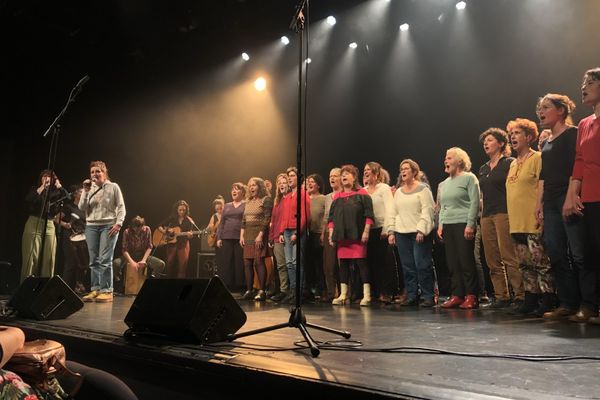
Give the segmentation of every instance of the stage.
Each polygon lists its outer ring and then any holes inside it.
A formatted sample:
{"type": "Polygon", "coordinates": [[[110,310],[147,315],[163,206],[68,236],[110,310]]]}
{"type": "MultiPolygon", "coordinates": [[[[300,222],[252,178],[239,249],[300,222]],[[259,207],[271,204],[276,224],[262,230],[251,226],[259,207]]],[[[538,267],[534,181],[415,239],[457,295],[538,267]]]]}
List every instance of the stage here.
{"type": "MultiPolygon", "coordinates": [[[[28,338],[39,337],[56,338],[66,344],[68,358],[110,370],[124,379],[142,399],[165,398],[175,399],[202,398],[212,394],[220,398],[288,398],[293,394],[318,398],[518,399],[600,398],[600,326],[560,322],[548,322],[538,318],[518,318],[496,310],[465,311],[461,310],[422,309],[379,305],[368,307],[351,306],[335,307],[328,304],[311,304],[302,306],[309,323],[350,330],[352,339],[344,343],[340,337],[309,329],[314,339],[331,344],[322,348],[319,358],[312,358],[308,350],[299,348],[294,344],[303,340],[299,330],[288,328],[238,339],[235,343],[202,346],[167,343],[129,344],[121,336],[127,328],[123,320],[133,301],[132,297],[116,297],[113,304],[90,303],[67,319],[54,321],[4,320],[25,329],[28,338]],[[484,356],[489,355],[531,355],[584,356],[588,359],[539,362],[484,356]],[[416,354],[417,348],[463,353],[480,353],[479,357],[435,354],[416,354]]],[[[289,316],[288,308],[279,304],[240,302],[249,319],[240,332],[286,322],[289,316]]]]}

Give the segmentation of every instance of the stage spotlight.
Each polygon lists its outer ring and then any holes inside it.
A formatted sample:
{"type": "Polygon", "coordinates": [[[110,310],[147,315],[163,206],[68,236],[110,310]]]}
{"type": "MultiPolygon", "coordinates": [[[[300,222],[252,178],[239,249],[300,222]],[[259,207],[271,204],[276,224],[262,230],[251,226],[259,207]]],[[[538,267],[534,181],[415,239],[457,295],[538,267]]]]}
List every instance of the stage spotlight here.
{"type": "Polygon", "coordinates": [[[335,17],[331,16],[330,16],[328,17],[327,17],[326,21],[330,26],[334,26],[336,23],[337,22],[335,17]]]}
{"type": "Polygon", "coordinates": [[[266,80],[262,77],[258,77],[254,82],[254,86],[257,91],[262,91],[266,89],[266,80]]]}
{"type": "Polygon", "coordinates": [[[306,64],[310,64],[312,62],[311,58],[308,58],[305,60],[306,64]]]}
{"type": "Polygon", "coordinates": [[[402,24],[401,24],[399,28],[401,32],[402,31],[406,31],[409,30],[409,25],[408,23],[404,23],[402,24]]]}
{"type": "Polygon", "coordinates": [[[349,48],[354,49],[358,48],[357,47],[357,43],[355,42],[353,42],[349,44],[349,48]]]}
{"type": "Polygon", "coordinates": [[[281,39],[281,43],[285,44],[283,45],[288,45],[290,42],[289,38],[286,36],[282,36],[281,39]]]}
{"type": "Polygon", "coordinates": [[[455,6],[457,10],[464,10],[466,7],[466,3],[465,1],[461,1],[457,3],[456,4],[455,6]]]}
{"type": "Polygon", "coordinates": [[[242,58],[244,61],[248,61],[250,58],[250,56],[245,52],[242,53],[242,58]]]}

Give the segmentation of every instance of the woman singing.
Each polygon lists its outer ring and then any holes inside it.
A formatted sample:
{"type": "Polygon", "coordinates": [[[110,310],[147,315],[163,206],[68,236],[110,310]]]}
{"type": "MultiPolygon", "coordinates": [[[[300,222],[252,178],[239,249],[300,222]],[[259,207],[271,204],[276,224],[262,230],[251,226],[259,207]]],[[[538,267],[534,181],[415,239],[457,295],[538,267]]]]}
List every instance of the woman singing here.
{"type": "Polygon", "coordinates": [[[243,285],[243,250],[239,244],[241,225],[245,207],[246,185],[239,182],[231,185],[231,193],[232,201],[225,204],[223,210],[220,223],[217,228],[217,263],[219,270],[219,274],[226,286],[231,291],[240,289],[243,285]]]}
{"type": "Polygon", "coordinates": [[[85,235],[88,247],[91,275],[91,291],[82,298],[85,302],[113,302],[113,256],[120,230],[126,214],[125,204],[119,185],[111,181],[108,174],[108,170],[105,163],[101,161],[92,161],[90,165],[90,179],[86,179],[83,183],[84,191],[79,202],[79,208],[85,213],[86,219],[85,235]]]}
{"type": "Polygon", "coordinates": [[[471,309],[478,308],[478,281],[474,255],[474,244],[476,221],[479,208],[480,196],[478,179],[471,172],[471,162],[467,153],[462,148],[454,147],[447,151],[444,163],[446,172],[449,176],[440,186],[439,199],[440,203],[438,235],[445,243],[446,258],[452,281],[452,297],[442,304],[442,308],[456,308],[471,309]]]}
{"type": "Polygon", "coordinates": [[[331,302],[335,305],[344,305],[348,299],[349,268],[353,261],[357,264],[363,284],[363,297],[360,303],[361,307],[371,305],[371,290],[369,268],[366,260],[367,254],[367,245],[369,238],[369,232],[374,218],[372,200],[368,193],[358,185],[358,169],[352,165],[344,165],[341,169],[341,175],[342,191],[334,194],[329,216],[328,228],[330,246],[337,244],[337,254],[340,261],[340,295],[331,302]]]}
{"type": "Polygon", "coordinates": [[[524,284],[525,296],[524,303],[514,311],[521,315],[535,314],[543,294],[547,297],[554,292],[554,285],[553,278],[550,272],[551,267],[550,262],[544,250],[540,233],[540,227],[536,218],[535,212],[538,195],[539,178],[542,166],[541,154],[530,147],[536,141],[538,134],[537,126],[534,122],[526,119],[518,118],[509,122],[507,126],[513,148],[518,156],[511,164],[506,183],[507,197],[507,206],[511,235],[515,244],[524,284]]]}
{"type": "Polygon", "coordinates": [[[247,290],[243,297],[245,299],[253,298],[254,267],[258,275],[258,280],[259,290],[254,299],[260,301],[266,300],[265,286],[267,273],[265,263],[265,259],[268,247],[267,243],[268,237],[268,230],[271,219],[271,215],[273,204],[262,179],[257,177],[252,177],[248,183],[248,197],[243,216],[240,237],[240,244],[243,248],[244,260],[244,269],[246,280],[247,290]]]}
{"type": "Polygon", "coordinates": [[[407,299],[401,305],[410,306],[419,306],[418,294],[420,289],[423,307],[434,307],[434,288],[432,258],[432,238],[430,234],[433,229],[433,217],[434,203],[432,193],[428,186],[419,181],[420,169],[418,164],[409,158],[400,162],[400,173],[402,184],[396,191],[394,195],[394,201],[389,211],[387,231],[389,244],[397,246],[401,261],[407,295],[407,299]]]}
{"type": "Polygon", "coordinates": [[[40,173],[38,187],[31,187],[26,197],[29,211],[29,216],[25,225],[22,238],[22,258],[21,281],[33,274],[37,275],[36,270],[38,266],[41,249],[42,235],[45,235],[44,241],[43,258],[41,265],[40,277],[53,277],[57,242],[54,223],[52,219],[57,212],[57,206],[51,207],[49,206],[67,194],[55,173],[49,170],[44,170],[40,173]]]}

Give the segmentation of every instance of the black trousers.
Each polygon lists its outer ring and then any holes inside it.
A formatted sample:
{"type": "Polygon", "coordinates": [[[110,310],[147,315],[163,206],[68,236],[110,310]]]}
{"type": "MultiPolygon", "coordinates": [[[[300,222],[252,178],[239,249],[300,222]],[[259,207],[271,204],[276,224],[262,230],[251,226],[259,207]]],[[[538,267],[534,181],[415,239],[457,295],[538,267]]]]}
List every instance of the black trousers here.
{"type": "Polygon", "coordinates": [[[243,258],[243,249],[240,245],[239,240],[231,239],[222,239],[222,247],[217,249],[216,255],[217,269],[219,277],[220,277],[229,291],[237,291],[246,286],[245,285],[243,258]]]}
{"type": "Polygon", "coordinates": [[[477,295],[479,293],[478,284],[478,279],[474,256],[474,240],[468,240],[464,238],[464,231],[467,223],[459,223],[455,224],[443,224],[443,236],[445,244],[446,257],[448,268],[450,272],[452,285],[452,294],[458,296],[463,297],[466,295],[477,295]]]}
{"type": "Polygon", "coordinates": [[[585,229],[584,260],[584,268],[580,272],[580,288],[583,299],[581,306],[596,311],[600,300],[598,298],[600,294],[599,288],[600,272],[600,202],[595,202],[591,203],[584,203],[584,217],[583,217],[585,229]]]}

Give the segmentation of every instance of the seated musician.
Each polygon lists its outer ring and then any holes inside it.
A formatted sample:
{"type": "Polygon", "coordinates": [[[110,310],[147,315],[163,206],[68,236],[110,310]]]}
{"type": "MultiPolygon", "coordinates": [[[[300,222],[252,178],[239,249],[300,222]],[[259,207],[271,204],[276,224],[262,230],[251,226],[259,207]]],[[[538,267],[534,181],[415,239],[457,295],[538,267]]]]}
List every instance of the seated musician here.
{"type": "Polygon", "coordinates": [[[113,264],[113,268],[115,272],[115,286],[120,288],[125,285],[125,277],[128,263],[133,270],[143,272],[147,278],[161,276],[165,268],[165,262],[158,258],[151,255],[153,247],[151,239],[151,230],[149,226],[145,225],[145,221],[143,217],[139,216],[135,216],[130,222],[129,226],[124,232],[122,243],[122,256],[114,260],[113,264]]]}
{"type": "Polygon", "coordinates": [[[194,233],[199,233],[193,231],[195,224],[191,218],[189,204],[183,200],[179,200],[173,206],[171,215],[159,225],[158,230],[164,235],[161,244],[166,243],[166,273],[169,278],[177,277],[178,278],[186,278],[187,272],[190,249],[189,239],[192,238],[194,233]]]}

